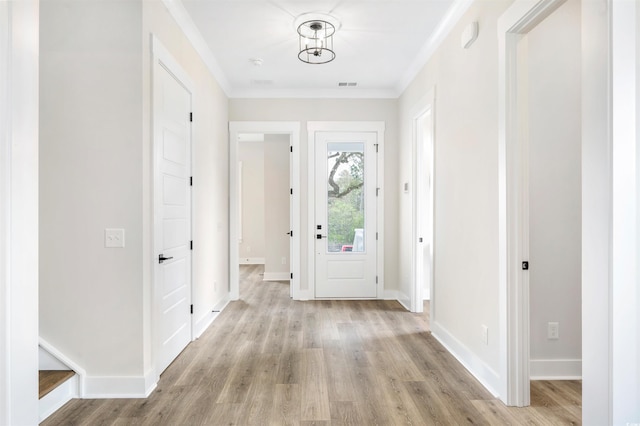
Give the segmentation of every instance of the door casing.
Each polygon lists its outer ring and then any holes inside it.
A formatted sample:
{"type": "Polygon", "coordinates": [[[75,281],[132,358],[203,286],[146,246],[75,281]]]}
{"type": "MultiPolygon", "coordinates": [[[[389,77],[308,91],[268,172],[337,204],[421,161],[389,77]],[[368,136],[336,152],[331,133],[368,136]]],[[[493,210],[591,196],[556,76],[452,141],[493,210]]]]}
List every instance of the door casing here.
{"type": "Polygon", "coordinates": [[[435,156],[435,105],[434,88],[432,88],[419,103],[413,116],[413,156],[414,160],[413,171],[413,185],[415,189],[413,195],[412,230],[412,268],[413,274],[412,279],[411,312],[421,313],[424,309],[424,297],[422,283],[424,279],[424,271],[419,270],[420,254],[420,244],[429,244],[430,250],[431,269],[429,273],[430,291],[430,323],[433,323],[435,308],[434,264],[435,198],[435,156]],[[429,177],[430,187],[428,191],[428,207],[426,212],[421,207],[421,198],[426,189],[420,177],[423,173],[423,165],[426,158],[429,162],[429,177]],[[421,223],[420,217],[426,214],[431,218],[425,223],[421,223]],[[423,127],[424,120],[429,120],[429,125],[426,131],[423,127]],[[419,243],[419,238],[423,238],[423,242],[419,243]],[[430,141],[425,143],[428,137],[430,141]]]}
{"type": "Polygon", "coordinates": [[[384,140],[385,122],[380,121],[338,122],[315,122],[309,121],[307,125],[308,143],[308,210],[308,227],[306,231],[309,235],[307,248],[308,260],[307,266],[308,289],[301,293],[305,300],[314,299],[315,291],[315,210],[315,195],[316,188],[314,176],[316,160],[315,151],[315,133],[320,132],[375,132],[378,146],[376,186],[378,190],[378,196],[376,197],[378,246],[376,264],[378,281],[377,286],[377,299],[396,299],[395,294],[385,294],[384,289],[384,179],[384,140]]]}
{"type": "Polygon", "coordinates": [[[530,405],[529,348],[530,339],[529,326],[529,309],[528,274],[521,269],[521,264],[528,252],[528,162],[526,141],[521,134],[522,102],[518,88],[518,77],[522,71],[518,53],[518,40],[563,4],[567,0],[521,0],[516,2],[498,19],[499,77],[499,104],[498,119],[499,127],[498,154],[498,215],[499,243],[498,248],[499,270],[499,325],[500,380],[498,392],[502,401],[509,406],[526,406],[530,405]]]}
{"type": "Polygon", "coordinates": [[[290,245],[290,268],[292,276],[290,282],[290,294],[294,300],[299,300],[300,278],[300,168],[300,122],[291,122],[269,121],[263,122],[255,121],[230,121],[229,126],[229,222],[230,226],[229,235],[229,288],[231,300],[238,300],[240,296],[238,264],[239,260],[238,246],[240,226],[239,216],[240,212],[240,194],[238,174],[238,135],[242,133],[284,134],[290,135],[291,146],[290,167],[290,184],[292,192],[290,202],[290,225],[293,232],[290,245]]]}

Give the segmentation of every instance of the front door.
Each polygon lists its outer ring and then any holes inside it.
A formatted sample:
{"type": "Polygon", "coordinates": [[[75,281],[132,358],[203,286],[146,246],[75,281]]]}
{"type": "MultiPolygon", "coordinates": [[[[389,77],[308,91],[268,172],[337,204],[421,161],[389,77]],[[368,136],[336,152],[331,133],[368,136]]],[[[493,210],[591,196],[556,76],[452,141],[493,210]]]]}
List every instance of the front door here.
{"type": "Polygon", "coordinates": [[[162,372],[180,353],[191,340],[191,193],[190,184],[191,162],[191,134],[190,115],[191,95],[180,82],[161,64],[156,64],[154,76],[154,135],[155,167],[154,191],[155,205],[155,259],[156,265],[155,290],[158,295],[157,299],[159,351],[158,373],[162,372]]]}
{"type": "Polygon", "coordinates": [[[376,255],[377,251],[376,218],[377,171],[376,148],[376,132],[317,132],[315,136],[315,221],[314,225],[315,245],[315,298],[377,298],[376,255]]]}

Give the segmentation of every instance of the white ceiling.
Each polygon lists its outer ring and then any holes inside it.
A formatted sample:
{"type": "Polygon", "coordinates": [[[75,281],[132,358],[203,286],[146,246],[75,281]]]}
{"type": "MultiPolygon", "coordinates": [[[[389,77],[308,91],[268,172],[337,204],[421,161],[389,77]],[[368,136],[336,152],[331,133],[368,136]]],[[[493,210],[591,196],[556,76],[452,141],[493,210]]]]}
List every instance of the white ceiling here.
{"type": "Polygon", "coordinates": [[[397,97],[415,75],[453,24],[469,6],[471,0],[193,0],[164,0],[166,5],[187,34],[216,76],[229,97],[397,97]],[[301,62],[298,58],[298,37],[294,23],[297,16],[311,12],[329,13],[340,21],[341,25],[334,37],[335,60],[327,64],[313,65],[301,62]],[[338,82],[357,82],[357,87],[338,88],[338,82]],[[263,60],[262,66],[255,66],[252,61],[255,57],[263,60]]]}

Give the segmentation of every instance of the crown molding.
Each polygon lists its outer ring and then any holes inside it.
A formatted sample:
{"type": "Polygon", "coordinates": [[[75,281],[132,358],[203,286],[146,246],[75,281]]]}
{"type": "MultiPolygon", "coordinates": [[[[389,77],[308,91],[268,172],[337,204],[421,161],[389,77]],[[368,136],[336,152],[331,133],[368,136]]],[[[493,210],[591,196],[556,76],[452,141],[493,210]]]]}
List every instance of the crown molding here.
{"type": "Polygon", "coordinates": [[[180,0],[161,0],[165,6],[201,58],[226,95],[229,97],[232,89],[224,73],[219,65],[217,60],[205,40],[188,13],[180,0]]]}
{"type": "Polygon", "coordinates": [[[428,40],[424,44],[413,63],[407,70],[399,81],[396,92],[400,96],[415,78],[452,30],[475,0],[455,0],[428,40]]]}

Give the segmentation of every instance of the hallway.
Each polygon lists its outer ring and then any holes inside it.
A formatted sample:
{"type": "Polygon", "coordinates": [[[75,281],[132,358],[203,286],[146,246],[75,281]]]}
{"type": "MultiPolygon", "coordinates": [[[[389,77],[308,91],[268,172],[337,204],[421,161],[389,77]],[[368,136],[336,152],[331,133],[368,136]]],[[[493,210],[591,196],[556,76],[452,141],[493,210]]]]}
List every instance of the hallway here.
{"type": "Polygon", "coordinates": [[[187,347],[162,376],[157,388],[148,399],[73,400],[45,421],[42,425],[235,425],[264,424],[279,425],[318,424],[335,425],[456,424],[581,424],[581,382],[532,382],[532,406],[525,408],[507,408],[485,390],[428,332],[427,315],[408,314],[396,301],[341,301],[295,302],[290,299],[288,284],[281,282],[263,282],[261,265],[241,266],[241,300],[230,304],[201,338],[187,347]]]}

